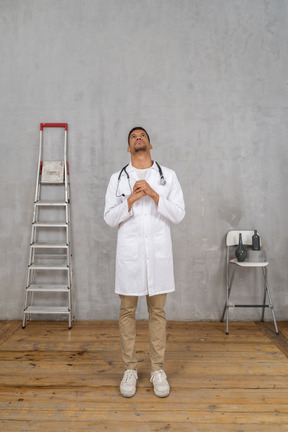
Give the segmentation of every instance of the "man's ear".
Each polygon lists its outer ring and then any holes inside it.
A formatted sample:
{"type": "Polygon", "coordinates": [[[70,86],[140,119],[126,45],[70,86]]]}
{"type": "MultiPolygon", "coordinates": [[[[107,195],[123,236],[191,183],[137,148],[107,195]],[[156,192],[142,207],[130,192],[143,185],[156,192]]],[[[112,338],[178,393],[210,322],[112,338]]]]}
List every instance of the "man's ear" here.
{"type": "Polygon", "coordinates": [[[130,146],[128,144],[127,152],[131,152],[130,146]]]}
{"type": "Polygon", "coordinates": [[[152,146],[149,142],[149,149],[152,150],[152,146]]]}

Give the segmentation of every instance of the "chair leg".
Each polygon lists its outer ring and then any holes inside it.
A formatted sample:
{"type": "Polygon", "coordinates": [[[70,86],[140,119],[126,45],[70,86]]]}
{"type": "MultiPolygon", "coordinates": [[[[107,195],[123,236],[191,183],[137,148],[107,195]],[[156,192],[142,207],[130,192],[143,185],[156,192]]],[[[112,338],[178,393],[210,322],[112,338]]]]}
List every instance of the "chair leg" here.
{"type": "Polygon", "coordinates": [[[267,275],[265,270],[263,267],[262,271],[263,269],[264,285],[264,294],[263,305],[261,321],[264,322],[265,309],[267,308],[265,308],[266,302],[266,293],[267,295],[266,283],[267,275]]]}
{"type": "Polygon", "coordinates": [[[234,268],[231,276],[230,283],[229,283],[227,279],[226,296],[226,301],[223,312],[221,320],[222,323],[224,320],[225,314],[226,312],[226,333],[228,336],[229,332],[229,300],[231,292],[233,279],[234,279],[235,270],[234,268]]]}
{"type": "Polygon", "coordinates": [[[228,336],[229,332],[229,311],[228,302],[226,301],[223,312],[221,319],[221,322],[225,321],[224,320],[225,314],[226,312],[226,333],[228,336]]]}
{"type": "Polygon", "coordinates": [[[226,335],[229,335],[229,307],[227,307],[226,322],[226,335]]]}
{"type": "Polygon", "coordinates": [[[221,320],[222,323],[224,320],[225,314],[226,312],[226,333],[228,336],[229,332],[229,307],[228,305],[230,293],[228,288],[227,290],[226,297],[226,301],[223,312],[221,320]]]}
{"type": "Polygon", "coordinates": [[[225,315],[227,307],[227,300],[226,300],[223,311],[222,316],[220,321],[223,322],[224,320],[225,315]]]}
{"type": "Polygon", "coordinates": [[[263,271],[263,275],[264,279],[269,302],[269,306],[271,310],[272,315],[274,323],[275,331],[277,335],[279,335],[279,331],[277,326],[276,317],[274,311],[274,307],[272,302],[272,298],[270,292],[267,282],[267,272],[264,271],[264,268],[263,271]]]}

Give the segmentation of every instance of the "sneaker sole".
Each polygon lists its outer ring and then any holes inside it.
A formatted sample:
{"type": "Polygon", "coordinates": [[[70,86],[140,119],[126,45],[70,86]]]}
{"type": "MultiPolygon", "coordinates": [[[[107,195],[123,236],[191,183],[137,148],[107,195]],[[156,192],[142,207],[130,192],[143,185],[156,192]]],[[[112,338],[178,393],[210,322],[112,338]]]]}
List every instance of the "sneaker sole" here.
{"type": "Polygon", "coordinates": [[[120,392],[122,396],[126,398],[130,398],[134,396],[136,393],[136,388],[135,391],[129,392],[123,392],[120,388],[120,392]]]}
{"type": "Polygon", "coordinates": [[[165,392],[160,393],[162,392],[156,392],[154,388],[154,394],[158,397],[163,398],[168,397],[170,393],[170,388],[168,392],[167,391],[165,392]]]}

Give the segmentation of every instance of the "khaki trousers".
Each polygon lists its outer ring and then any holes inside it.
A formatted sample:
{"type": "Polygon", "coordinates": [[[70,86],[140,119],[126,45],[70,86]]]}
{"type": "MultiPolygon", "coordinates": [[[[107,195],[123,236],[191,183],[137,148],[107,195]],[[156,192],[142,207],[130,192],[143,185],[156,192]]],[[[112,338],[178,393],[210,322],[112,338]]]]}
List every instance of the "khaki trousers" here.
{"type": "MultiPolygon", "coordinates": [[[[150,342],[150,351],[151,371],[153,372],[163,368],[164,364],[166,345],[166,317],[164,309],[166,302],[167,294],[159,294],[161,295],[150,296],[152,297],[146,296],[147,306],[149,317],[148,321],[150,342]]],[[[121,302],[119,319],[120,339],[122,354],[125,369],[137,369],[137,363],[135,347],[136,333],[136,321],[135,316],[138,300],[138,296],[130,296],[120,295],[121,302]]]]}

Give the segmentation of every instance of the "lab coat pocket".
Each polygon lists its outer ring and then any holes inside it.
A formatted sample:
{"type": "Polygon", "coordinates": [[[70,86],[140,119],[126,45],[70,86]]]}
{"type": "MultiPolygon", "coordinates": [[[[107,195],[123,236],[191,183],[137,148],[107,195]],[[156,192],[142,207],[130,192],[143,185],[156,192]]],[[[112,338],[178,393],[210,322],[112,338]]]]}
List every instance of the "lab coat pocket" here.
{"type": "Polygon", "coordinates": [[[167,234],[157,235],[154,238],[154,244],[155,258],[160,259],[166,259],[171,257],[172,255],[172,244],[171,240],[170,235],[166,233],[167,234]]]}
{"type": "Polygon", "coordinates": [[[132,242],[131,240],[128,245],[127,242],[125,246],[125,244],[118,243],[117,248],[117,259],[121,261],[136,261],[138,258],[138,245],[136,241],[132,242]]]}

